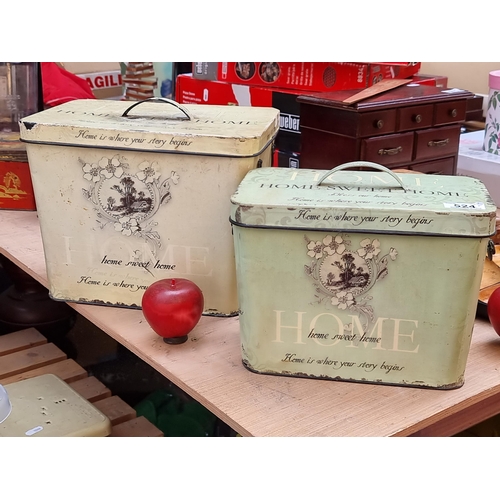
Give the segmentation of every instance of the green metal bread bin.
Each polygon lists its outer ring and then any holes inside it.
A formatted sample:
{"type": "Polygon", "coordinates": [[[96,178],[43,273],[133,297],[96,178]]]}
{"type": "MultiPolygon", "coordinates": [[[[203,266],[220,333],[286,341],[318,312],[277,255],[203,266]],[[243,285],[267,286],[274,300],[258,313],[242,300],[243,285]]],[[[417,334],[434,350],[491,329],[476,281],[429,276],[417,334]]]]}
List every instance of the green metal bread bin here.
{"type": "Polygon", "coordinates": [[[262,168],[248,173],[231,199],[231,217],[236,258],[242,361],[249,370],[264,374],[445,389],[457,388],[463,385],[487,243],[495,228],[496,209],[483,183],[470,177],[415,174],[397,174],[380,165],[367,162],[352,162],[330,170],[262,168]]]}

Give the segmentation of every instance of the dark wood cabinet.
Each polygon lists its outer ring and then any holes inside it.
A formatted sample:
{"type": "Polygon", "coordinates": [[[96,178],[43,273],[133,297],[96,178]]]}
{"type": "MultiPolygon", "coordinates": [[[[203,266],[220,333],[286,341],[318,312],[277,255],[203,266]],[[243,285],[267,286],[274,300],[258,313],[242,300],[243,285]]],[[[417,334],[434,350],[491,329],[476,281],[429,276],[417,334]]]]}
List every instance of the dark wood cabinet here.
{"type": "Polygon", "coordinates": [[[340,164],[358,160],[374,162],[393,168],[404,168],[429,173],[455,175],[461,125],[465,121],[468,100],[475,95],[468,91],[410,84],[380,94],[350,105],[342,101],[356,94],[356,90],[299,96],[301,123],[301,168],[331,169],[340,164]]]}

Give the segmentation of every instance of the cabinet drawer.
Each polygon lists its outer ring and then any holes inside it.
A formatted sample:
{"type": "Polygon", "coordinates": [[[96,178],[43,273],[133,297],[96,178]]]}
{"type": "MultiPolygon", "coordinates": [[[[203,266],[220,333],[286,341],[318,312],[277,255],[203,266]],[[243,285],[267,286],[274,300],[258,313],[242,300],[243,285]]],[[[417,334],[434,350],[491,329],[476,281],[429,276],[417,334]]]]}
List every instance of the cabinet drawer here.
{"type": "Polygon", "coordinates": [[[412,160],[414,133],[410,132],[402,134],[393,134],[388,136],[368,138],[363,140],[361,146],[361,160],[379,163],[385,166],[399,164],[403,162],[409,162],[412,160]]]}
{"type": "Polygon", "coordinates": [[[396,131],[396,124],[397,114],[396,109],[391,109],[387,110],[382,110],[375,112],[359,113],[358,134],[359,137],[363,137],[388,134],[396,131]]]}
{"type": "Polygon", "coordinates": [[[413,106],[399,109],[399,118],[398,131],[402,132],[403,131],[419,129],[432,127],[433,121],[434,106],[430,103],[429,105],[413,106]]]}
{"type": "Polygon", "coordinates": [[[451,157],[443,158],[436,160],[430,160],[425,162],[417,163],[413,163],[410,165],[405,165],[404,168],[411,170],[420,172],[428,174],[453,175],[455,174],[455,166],[456,156],[451,157]]]}
{"type": "Polygon", "coordinates": [[[435,104],[434,125],[441,125],[460,122],[465,120],[466,115],[467,101],[466,99],[462,99],[458,100],[440,103],[435,104]]]}
{"type": "Polygon", "coordinates": [[[455,155],[458,153],[460,130],[460,125],[452,125],[454,126],[440,127],[415,132],[416,136],[414,161],[418,161],[427,159],[438,158],[446,156],[455,155]]]}

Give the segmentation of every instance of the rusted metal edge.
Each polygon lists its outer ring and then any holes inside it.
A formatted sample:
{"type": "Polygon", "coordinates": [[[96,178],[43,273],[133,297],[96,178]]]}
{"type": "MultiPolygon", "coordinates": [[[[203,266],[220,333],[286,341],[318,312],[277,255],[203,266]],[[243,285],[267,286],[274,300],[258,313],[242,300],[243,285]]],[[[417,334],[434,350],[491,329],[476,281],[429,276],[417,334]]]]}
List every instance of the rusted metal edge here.
{"type": "Polygon", "coordinates": [[[298,378],[306,378],[316,380],[326,380],[347,382],[378,385],[403,387],[424,389],[437,390],[448,390],[457,389],[463,386],[465,381],[463,377],[459,378],[456,383],[446,384],[439,386],[424,385],[424,383],[418,384],[417,381],[405,383],[392,383],[379,380],[353,379],[348,378],[311,375],[299,372],[290,372],[286,371],[280,372],[276,372],[271,370],[265,371],[259,371],[253,368],[243,359],[242,363],[245,368],[254,373],[263,375],[282,376],[298,378]]]}
{"type": "Polygon", "coordinates": [[[482,235],[467,234],[437,233],[433,233],[406,231],[385,231],[373,229],[352,229],[329,227],[278,226],[270,225],[263,225],[247,224],[236,221],[229,216],[229,223],[239,227],[257,229],[291,230],[308,231],[331,232],[380,234],[421,236],[438,237],[474,238],[488,238],[496,234],[496,230],[495,232],[482,235]]]}
{"type": "Polygon", "coordinates": [[[274,141],[279,131],[279,129],[258,152],[246,155],[240,155],[219,153],[199,152],[192,151],[164,150],[136,149],[117,146],[110,146],[90,144],[75,144],[59,142],[39,141],[23,139],[20,139],[21,142],[31,144],[53,146],[95,149],[104,149],[118,151],[125,151],[145,153],[166,154],[174,154],[194,156],[199,156],[225,158],[252,158],[257,157],[263,153],[274,141]]]}
{"type": "MultiPolygon", "coordinates": [[[[142,305],[133,304],[129,305],[124,303],[115,303],[107,301],[96,299],[87,299],[85,298],[73,299],[55,298],[49,291],[49,296],[52,300],[60,302],[71,303],[86,305],[95,305],[121,308],[128,309],[142,310],[142,305]]],[[[209,309],[202,313],[203,316],[226,317],[233,317],[239,315],[239,310],[233,311],[229,313],[222,313],[214,309],[209,309]]]]}

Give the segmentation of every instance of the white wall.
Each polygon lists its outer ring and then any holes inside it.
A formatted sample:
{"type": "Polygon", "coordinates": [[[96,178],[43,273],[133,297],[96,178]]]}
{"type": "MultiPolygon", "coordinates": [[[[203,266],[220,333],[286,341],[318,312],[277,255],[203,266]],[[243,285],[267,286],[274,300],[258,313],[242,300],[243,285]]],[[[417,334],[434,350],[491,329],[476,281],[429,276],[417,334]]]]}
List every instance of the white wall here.
{"type": "Polygon", "coordinates": [[[489,91],[488,77],[490,71],[500,70],[500,62],[422,62],[420,73],[439,75],[448,77],[448,87],[454,87],[468,90],[477,94],[483,94],[487,95],[489,91]]]}

